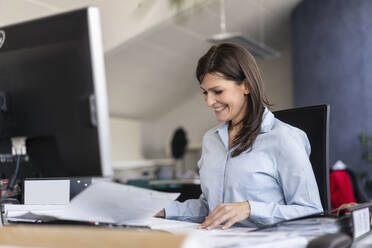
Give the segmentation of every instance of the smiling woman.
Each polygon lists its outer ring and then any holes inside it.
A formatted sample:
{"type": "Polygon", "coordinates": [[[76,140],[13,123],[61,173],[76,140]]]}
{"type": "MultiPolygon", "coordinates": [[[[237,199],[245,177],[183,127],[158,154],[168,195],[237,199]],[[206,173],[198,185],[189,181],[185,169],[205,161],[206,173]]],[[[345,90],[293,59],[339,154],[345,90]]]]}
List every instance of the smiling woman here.
{"type": "Polygon", "coordinates": [[[241,226],[256,227],[272,224],[284,220],[321,212],[323,211],[316,182],[309,159],[310,151],[310,144],[304,131],[277,120],[268,108],[270,104],[265,95],[263,84],[259,70],[253,56],[245,49],[233,43],[222,43],[213,47],[199,60],[196,72],[207,106],[213,109],[217,120],[223,123],[208,131],[203,138],[202,154],[198,163],[202,193],[199,199],[191,199],[182,203],[174,202],[161,213],[167,218],[186,220],[198,220],[202,223],[199,228],[213,229],[222,223],[224,229],[236,224],[241,226]]]}
{"type": "MultiPolygon", "coordinates": [[[[218,89],[220,86],[220,90],[213,93],[220,93],[214,106],[224,106],[223,111],[216,112],[216,117],[218,121],[229,121],[229,128],[234,135],[230,135],[232,146],[238,149],[232,154],[235,156],[251,147],[258,134],[261,122],[264,106],[270,105],[265,95],[262,79],[258,68],[254,58],[246,49],[232,43],[222,43],[218,46],[214,46],[199,60],[196,72],[196,76],[200,83],[205,95],[208,93],[203,87],[208,87],[211,89],[218,89]],[[223,101],[229,101],[223,105],[223,101]],[[227,89],[222,90],[223,86],[227,89]],[[240,141],[245,140],[245,142],[240,141]]],[[[206,102],[209,107],[214,107],[209,105],[209,98],[206,97],[206,102]]]]}

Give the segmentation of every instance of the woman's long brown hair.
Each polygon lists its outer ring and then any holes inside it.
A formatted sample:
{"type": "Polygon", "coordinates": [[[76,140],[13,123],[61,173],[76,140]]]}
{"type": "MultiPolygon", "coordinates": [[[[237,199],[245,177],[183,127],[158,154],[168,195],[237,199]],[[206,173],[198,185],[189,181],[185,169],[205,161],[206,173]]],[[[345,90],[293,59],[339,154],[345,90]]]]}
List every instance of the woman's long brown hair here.
{"type": "MultiPolygon", "coordinates": [[[[240,85],[245,82],[250,92],[247,96],[247,106],[245,115],[242,120],[238,123],[236,125],[242,124],[242,127],[232,142],[232,148],[235,148],[232,153],[232,157],[237,156],[246,150],[250,151],[260,131],[264,109],[265,106],[269,107],[271,105],[268,100],[265,94],[262,78],[258,67],[254,58],[245,48],[233,43],[223,43],[212,46],[208,51],[208,52],[199,59],[196,71],[196,76],[200,84],[202,83],[204,76],[208,73],[219,73],[223,75],[225,79],[234,81],[236,84],[240,85]]],[[[230,120],[229,124],[229,128],[232,128],[230,120]]]]}

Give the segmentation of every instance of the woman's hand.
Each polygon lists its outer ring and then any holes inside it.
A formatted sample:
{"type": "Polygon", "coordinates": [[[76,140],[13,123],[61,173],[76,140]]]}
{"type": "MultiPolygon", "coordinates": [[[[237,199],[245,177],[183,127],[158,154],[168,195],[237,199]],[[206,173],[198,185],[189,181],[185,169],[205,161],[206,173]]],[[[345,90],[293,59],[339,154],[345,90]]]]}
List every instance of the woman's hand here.
{"type": "Polygon", "coordinates": [[[243,202],[229,203],[224,204],[220,204],[207,216],[205,220],[198,228],[204,228],[209,230],[214,228],[220,224],[226,222],[222,228],[223,230],[228,228],[237,222],[239,222],[249,217],[250,215],[250,205],[248,201],[243,202]]]}
{"type": "Polygon", "coordinates": [[[162,210],[155,215],[155,217],[160,217],[165,218],[165,210],[164,209],[162,210]]]}

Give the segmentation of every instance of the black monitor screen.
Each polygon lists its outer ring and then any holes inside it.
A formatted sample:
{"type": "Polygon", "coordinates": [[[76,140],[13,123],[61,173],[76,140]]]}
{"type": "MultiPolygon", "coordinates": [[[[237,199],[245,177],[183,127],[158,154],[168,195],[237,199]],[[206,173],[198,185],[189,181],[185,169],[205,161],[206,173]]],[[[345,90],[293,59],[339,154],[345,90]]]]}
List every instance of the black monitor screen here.
{"type": "Polygon", "coordinates": [[[8,177],[13,170],[14,164],[7,155],[11,153],[10,137],[26,137],[26,145],[29,161],[23,161],[23,177],[34,177],[98,176],[111,174],[109,129],[103,58],[99,21],[99,14],[97,8],[88,8],[0,28],[5,37],[0,48],[0,169],[1,178],[8,177]]]}

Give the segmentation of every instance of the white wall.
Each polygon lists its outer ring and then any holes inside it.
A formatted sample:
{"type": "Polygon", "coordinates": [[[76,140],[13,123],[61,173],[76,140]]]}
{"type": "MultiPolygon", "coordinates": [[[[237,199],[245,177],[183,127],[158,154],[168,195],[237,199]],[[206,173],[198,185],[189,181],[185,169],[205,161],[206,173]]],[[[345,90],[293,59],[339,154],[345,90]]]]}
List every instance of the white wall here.
{"type": "Polygon", "coordinates": [[[291,45],[289,41],[287,45],[281,52],[281,56],[279,59],[267,60],[257,60],[257,63],[261,71],[267,95],[269,99],[273,105],[271,110],[276,110],[285,109],[293,107],[292,82],[292,54],[291,45]]]}
{"type": "Polygon", "coordinates": [[[142,132],[142,125],[140,121],[128,119],[120,118],[110,117],[110,123],[112,155],[112,162],[118,161],[131,160],[139,160],[143,159],[142,152],[142,138],[141,140],[142,132]]]}

